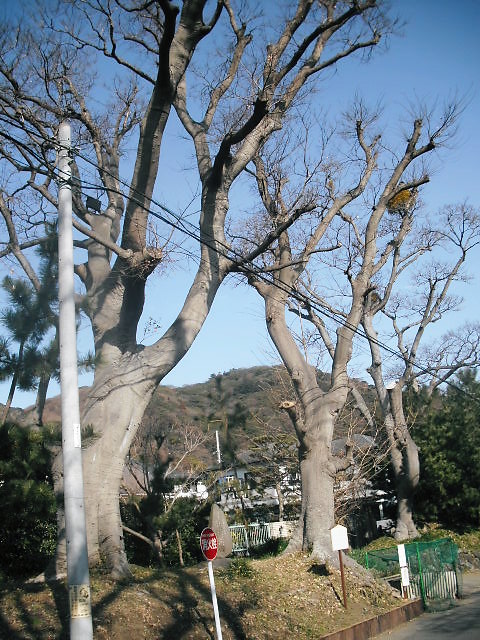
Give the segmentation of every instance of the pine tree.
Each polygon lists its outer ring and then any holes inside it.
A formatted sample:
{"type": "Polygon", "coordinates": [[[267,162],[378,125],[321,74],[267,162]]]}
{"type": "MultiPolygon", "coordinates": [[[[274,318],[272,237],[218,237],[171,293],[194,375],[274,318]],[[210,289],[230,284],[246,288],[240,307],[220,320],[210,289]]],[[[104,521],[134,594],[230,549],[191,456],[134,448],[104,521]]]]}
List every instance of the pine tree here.
{"type": "Polygon", "coordinates": [[[12,377],[8,397],[0,420],[0,424],[4,424],[17,387],[24,390],[29,390],[34,388],[36,380],[35,372],[41,357],[38,348],[45,334],[50,326],[50,320],[47,306],[45,301],[32,285],[25,280],[12,278],[8,276],[3,279],[2,287],[7,292],[10,306],[2,310],[0,321],[10,334],[10,341],[19,344],[16,353],[8,349],[8,345],[4,343],[5,363],[1,370],[2,377],[12,377]]]}
{"type": "Polygon", "coordinates": [[[53,490],[50,471],[51,465],[51,445],[57,442],[58,436],[53,430],[24,428],[7,421],[0,428],[0,503],[2,507],[2,517],[0,521],[0,567],[10,575],[20,576],[35,573],[44,568],[54,553],[56,538],[56,502],[53,490]]]}
{"type": "Polygon", "coordinates": [[[458,375],[455,385],[448,388],[446,392],[433,397],[431,402],[425,411],[421,413],[414,428],[414,437],[419,446],[422,466],[424,470],[417,494],[416,505],[417,513],[427,521],[437,521],[443,525],[455,528],[476,527],[480,526],[480,382],[476,380],[475,370],[465,370],[458,375]]]}

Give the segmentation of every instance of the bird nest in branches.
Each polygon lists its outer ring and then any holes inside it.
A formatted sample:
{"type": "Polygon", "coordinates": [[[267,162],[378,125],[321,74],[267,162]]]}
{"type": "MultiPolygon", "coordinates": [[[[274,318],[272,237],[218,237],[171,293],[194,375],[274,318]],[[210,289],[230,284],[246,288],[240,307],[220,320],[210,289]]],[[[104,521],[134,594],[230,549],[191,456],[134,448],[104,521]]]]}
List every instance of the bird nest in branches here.
{"type": "Polygon", "coordinates": [[[392,214],[407,212],[411,210],[415,204],[416,198],[416,191],[408,189],[403,189],[390,199],[387,205],[388,212],[392,214]]]}

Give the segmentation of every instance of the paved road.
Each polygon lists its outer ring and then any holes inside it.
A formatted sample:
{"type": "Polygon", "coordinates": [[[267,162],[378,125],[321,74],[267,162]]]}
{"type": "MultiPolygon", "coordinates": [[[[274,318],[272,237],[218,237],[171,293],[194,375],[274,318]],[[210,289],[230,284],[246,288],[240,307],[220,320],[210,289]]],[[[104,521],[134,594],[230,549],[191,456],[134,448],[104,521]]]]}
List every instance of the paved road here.
{"type": "Polygon", "coordinates": [[[377,636],[375,640],[480,640],[480,572],[476,571],[463,576],[464,592],[464,598],[458,601],[458,605],[446,611],[434,613],[426,613],[421,616],[390,631],[377,636]]]}

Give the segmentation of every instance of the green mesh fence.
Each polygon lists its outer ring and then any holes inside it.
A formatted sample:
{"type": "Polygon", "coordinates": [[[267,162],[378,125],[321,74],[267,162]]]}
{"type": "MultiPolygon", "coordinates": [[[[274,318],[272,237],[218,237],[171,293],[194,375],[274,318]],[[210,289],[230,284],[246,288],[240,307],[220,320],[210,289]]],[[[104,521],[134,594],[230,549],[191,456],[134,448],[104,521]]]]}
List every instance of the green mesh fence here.
{"type": "MultiPolygon", "coordinates": [[[[427,542],[416,542],[405,544],[405,553],[409,572],[410,584],[407,588],[407,596],[412,597],[421,597],[426,608],[436,608],[453,603],[454,599],[462,594],[461,572],[458,568],[458,548],[449,538],[427,542]]],[[[380,577],[399,580],[400,570],[397,547],[370,551],[365,554],[365,566],[380,577]]]]}

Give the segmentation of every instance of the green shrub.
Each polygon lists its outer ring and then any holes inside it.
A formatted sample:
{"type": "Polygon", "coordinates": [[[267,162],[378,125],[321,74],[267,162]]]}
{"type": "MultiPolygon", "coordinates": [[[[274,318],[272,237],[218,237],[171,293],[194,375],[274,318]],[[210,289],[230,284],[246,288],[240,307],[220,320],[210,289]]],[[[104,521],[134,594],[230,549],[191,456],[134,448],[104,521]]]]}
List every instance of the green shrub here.
{"type": "MultiPolygon", "coordinates": [[[[137,537],[126,532],[124,536],[125,550],[129,564],[139,565],[145,567],[151,567],[158,563],[154,550],[144,541],[137,537]]],[[[128,502],[120,501],[120,510],[122,523],[130,529],[148,537],[148,533],[143,522],[135,500],[132,500],[128,502]]]]}
{"type": "Polygon", "coordinates": [[[283,552],[288,544],[289,540],[284,538],[278,538],[274,539],[270,539],[263,544],[255,547],[251,547],[249,551],[251,557],[257,558],[270,557],[276,556],[283,552]]]}
{"type": "Polygon", "coordinates": [[[162,530],[167,543],[164,550],[165,561],[171,566],[179,565],[180,560],[176,530],[179,534],[182,548],[183,563],[187,566],[195,564],[203,560],[203,556],[200,549],[199,537],[201,532],[207,525],[211,504],[205,502],[201,506],[195,498],[180,498],[174,504],[168,513],[158,518],[158,523],[162,530]]]}
{"type": "Polygon", "coordinates": [[[222,577],[227,580],[233,580],[239,578],[251,578],[256,574],[252,566],[251,561],[246,558],[242,557],[237,557],[232,559],[227,568],[221,572],[222,577]]]}
{"type": "MultiPolygon", "coordinates": [[[[179,498],[167,512],[158,514],[152,510],[153,501],[145,498],[134,502],[121,503],[121,513],[123,525],[149,538],[154,531],[161,531],[162,537],[162,555],[161,560],[169,566],[178,566],[180,562],[179,545],[176,531],[179,535],[182,551],[182,559],[185,566],[193,565],[203,560],[199,542],[200,533],[207,524],[210,507],[209,503],[200,504],[193,498],[179,498]]],[[[127,532],[125,536],[125,546],[128,562],[143,566],[157,566],[160,559],[148,543],[127,532]]]]}

